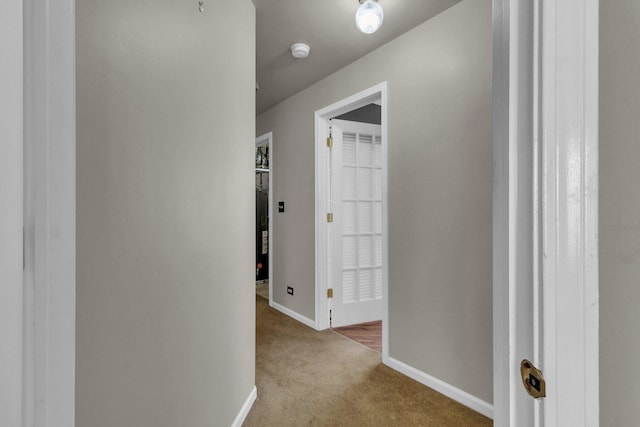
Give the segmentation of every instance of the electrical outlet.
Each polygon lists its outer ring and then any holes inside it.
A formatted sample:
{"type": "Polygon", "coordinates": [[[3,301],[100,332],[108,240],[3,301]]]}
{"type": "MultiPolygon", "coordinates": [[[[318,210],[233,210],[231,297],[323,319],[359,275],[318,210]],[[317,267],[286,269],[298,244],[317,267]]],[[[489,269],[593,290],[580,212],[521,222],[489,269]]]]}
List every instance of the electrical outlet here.
{"type": "Polygon", "coordinates": [[[287,293],[290,295],[294,295],[294,291],[293,287],[289,286],[287,288],[287,293]]]}

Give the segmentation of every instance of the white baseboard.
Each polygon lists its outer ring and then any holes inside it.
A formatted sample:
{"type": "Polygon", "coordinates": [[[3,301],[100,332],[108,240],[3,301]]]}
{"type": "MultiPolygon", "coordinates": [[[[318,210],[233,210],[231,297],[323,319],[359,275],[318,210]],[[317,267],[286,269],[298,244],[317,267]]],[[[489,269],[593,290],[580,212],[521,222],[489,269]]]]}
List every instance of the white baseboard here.
{"type": "Polygon", "coordinates": [[[413,367],[391,357],[387,357],[383,362],[384,364],[421,383],[487,417],[493,419],[493,405],[486,402],[466,392],[413,367]]]}
{"type": "Polygon", "coordinates": [[[275,302],[271,301],[270,304],[271,307],[296,320],[317,331],[316,322],[298,313],[275,302]]]}
{"type": "Polygon", "coordinates": [[[240,411],[231,425],[231,427],[241,427],[250,411],[254,403],[257,398],[257,390],[256,386],[254,386],[242,407],[240,411]]]}

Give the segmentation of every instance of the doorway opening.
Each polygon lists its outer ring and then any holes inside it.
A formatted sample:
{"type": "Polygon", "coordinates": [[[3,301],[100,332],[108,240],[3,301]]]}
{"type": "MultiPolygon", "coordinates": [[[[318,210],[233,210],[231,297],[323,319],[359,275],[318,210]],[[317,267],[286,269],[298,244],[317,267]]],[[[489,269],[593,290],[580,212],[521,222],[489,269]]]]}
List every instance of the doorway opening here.
{"type": "Polygon", "coordinates": [[[272,145],[272,133],[270,132],[256,138],[255,161],[255,181],[256,213],[255,235],[256,240],[255,257],[256,287],[256,293],[271,303],[272,297],[272,279],[272,214],[272,188],[273,184],[271,151],[272,145]]]}
{"type": "Polygon", "coordinates": [[[386,94],[387,86],[385,82],[317,111],[315,116],[316,136],[316,318],[318,329],[336,328],[338,332],[382,352],[383,360],[387,353],[388,284],[387,181],[387,123],[386,94]]]}

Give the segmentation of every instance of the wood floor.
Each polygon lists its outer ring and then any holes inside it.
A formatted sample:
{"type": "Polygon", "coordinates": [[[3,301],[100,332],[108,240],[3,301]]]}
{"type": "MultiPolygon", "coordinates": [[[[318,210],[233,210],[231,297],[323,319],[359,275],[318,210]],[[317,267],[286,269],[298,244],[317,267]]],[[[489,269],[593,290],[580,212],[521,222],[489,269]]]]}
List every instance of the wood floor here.
{"type": "Polygon", "coordinates": [[[371,322],[347,326],[337,328],[333,328],[334,331],[366,346],[378,352],[382,352],[382,322],[380,321],[371,322]]]}

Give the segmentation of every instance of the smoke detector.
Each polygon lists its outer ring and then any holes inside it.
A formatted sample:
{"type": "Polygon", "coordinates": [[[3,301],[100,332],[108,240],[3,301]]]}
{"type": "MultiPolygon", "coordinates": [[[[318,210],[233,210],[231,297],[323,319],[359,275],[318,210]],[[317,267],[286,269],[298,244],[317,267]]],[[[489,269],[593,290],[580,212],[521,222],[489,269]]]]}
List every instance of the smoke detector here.
{"type": "Polygon", "coordinates": [[[310,48],[307,44],[303,43],[294,43],[290,48],[292,56],[295,58],[300,59],[305,58],[309,55],[310,49],[310,48]]]}

